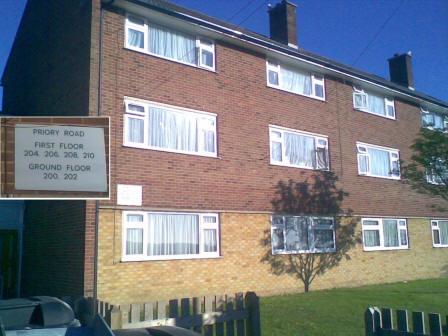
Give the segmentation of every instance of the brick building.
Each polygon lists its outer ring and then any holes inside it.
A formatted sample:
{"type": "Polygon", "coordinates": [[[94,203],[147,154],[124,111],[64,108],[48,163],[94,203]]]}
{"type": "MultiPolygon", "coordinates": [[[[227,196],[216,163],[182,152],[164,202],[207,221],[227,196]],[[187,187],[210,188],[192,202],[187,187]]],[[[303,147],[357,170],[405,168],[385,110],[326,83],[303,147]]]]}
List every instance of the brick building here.
{"type": "Polygon", "coordinates": [[[260,261],[267,252],[278,254],[301,253],[330,253],[338,249],[334,212],[307,203],[307,210],[287,206],[295,200],[279,199],[279,187],[292,183],[307,183],[316,190],[312,182],[335,174],[337,189],[347,193],[341,206],[345,213],[351,210],[364,241],[350,252],[352,257],[313,281],[313,289],[437,277],[442,275],[448,253],[448,217],[442,200],[419,194],[401,181],[399,163],[410,159],[410,145],[422,126],[446,130],[448,104],[413,89],[411,54],[396,55],[389,60],[392,80],[386,80],[297,48],[295,6],[285,0],[270,10],[271,39],[162,0],[125,0],[43,1],[29,0],[2,81],[4,88],[4,112],[10,115],[101,115],[110,117],[110,201],[28,201],[26,205],[22,273],[22,294],[93,295],[113,303],[126,303],[153,299],[252,290],[264,295],[298,291],[302,287],[294,277],[273,275],[269,265],[260,261]],[[273,243],[268,247],[261,243],[267,232],[273,243]]]}

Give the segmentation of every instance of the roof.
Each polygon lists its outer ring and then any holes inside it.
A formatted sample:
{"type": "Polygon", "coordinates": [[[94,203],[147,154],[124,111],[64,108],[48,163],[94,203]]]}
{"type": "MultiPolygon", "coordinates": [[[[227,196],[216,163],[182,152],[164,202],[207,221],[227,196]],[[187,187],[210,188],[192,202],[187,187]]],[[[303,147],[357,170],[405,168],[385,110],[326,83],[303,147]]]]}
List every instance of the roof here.
{"type": "Polygon", "coordinates": [[[230,35],[244,41],[256,44],[295,57],[318,64],[337,72],[341,72],[347,75],[371,82],[378,85],[394,90],[406,95],[440,106],[444,108],[448,108],[448,103],[416,90],[413,90],[383,78],[344,64],[310,52],[300,48],[296,49],[273,40],[263,35],[252,32],[243,28],[193,10],[180,6],[165,0],[122,0],[146,7],[180,19],[188,21],[230,35]]]}

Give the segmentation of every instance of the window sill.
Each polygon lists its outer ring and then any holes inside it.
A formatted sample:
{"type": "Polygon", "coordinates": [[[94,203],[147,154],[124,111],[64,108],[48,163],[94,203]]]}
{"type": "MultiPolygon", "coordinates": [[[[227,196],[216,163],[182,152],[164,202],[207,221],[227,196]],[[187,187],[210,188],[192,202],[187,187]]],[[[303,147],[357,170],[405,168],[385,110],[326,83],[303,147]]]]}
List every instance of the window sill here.
{"type": "Polygon", "coordinates": [[[278,90],[284,92],[290,93],[295,95],[309,98],[323,102],[326,102],[325,97],[322,98],[322,97],[315,96],[302,94],[288,90],[283,89],[279,87],[273,86],[274,85],[267,84],[267,87],[270,88],[278,90]]]}
{"type": "Polygon", "coordinates": [[[309,250],[292,251],[288,252],[272,252],[273,255],[286,255],[305,254],[311,254],[328,253],[332,253],[336,252],[336,249],[322,249],[320,250],[313,250],[315,251],[309,250]]]}
{"type": "Polygon", "coordinates": [[[423,126],[420,128],[432,131],[435,131],[447,134],[448,133],[448,129],[443,129],[430,127],[426,126],[423,126]]]}
{"type": "Polygon", "coordinates": [[[122,147],[126,147],[135,149],[152,150],[160,152],[172,153],[179,154],[187,155],[196,156],[219,159],[219,158],[221,158],[216,155],[210,155],[199,153],[194,153],[179,151],[162,149],[144,146],[140,146],[132,144],[124,143],[122,147]]]}
{"type": "Polygon", "coordinates": [[[360,174],[358,172],[358,176],[365,177],[370,177],[383,179],[392,180],[401,180],[401,177],[392,177],[378,176],[374,175],[360,174]]]}
{"type": "Polygon", "coordinates": [[[363,112],[374,116],[380,117],[386,119],[392,120],[396,120],[396,117],[392,117],[385,115],[378,114],[370,111],[354,107],[354,110],[357,111],[363,112]]]}
{"type": "Polygon", "coordinates": [[[410,250],[410,248],[408,247],[377,247],[371,248],[373,247],[367,247],[363,246],[363,251],[367,252],[384,251],[404,250],[410,250]]]}
{"type": "Polygon", "coordinates": [[[270,164],[270,165],[277,166],[286,167],[290,168],[303,169],[317,171],[330,171],[330,169],[320,169],[303,166],[290,165],[271,161],[270,164]]]}
{"type": "Polygon", "coordinates": [[[143,54],[168,61],[178,64],[185,65],[194,68],[207,71],[213,73],[217,73],[216,68],[212,69],[211,68],[203,67],[193,64],[185,62],[183,62],[173,59],[154,54],[148,52],[144,50],[138,49],[140,48],[133,48],[128,46],[124,46],[124,49],[134,52],[140,53],[143,54]]]}
{"type": "Polygon", "coordinates": [[[178,256],[161,256],[148,258],[140,257],[122,257],[121,260],[122,263],[133,262],[138,262],[157,261],[161,261],[182,260],[188,260],[209,259],[219,259],[223,258],[223,257],[219,255],[215,256],[201,255],[190,255],[192,256],[184,255],[180,255],[178,256]]]}
{"type": "Polygon", "coordinates": [[[448,245],[434,245],[433,243],[433,248],[448,248],[448,245]]]}

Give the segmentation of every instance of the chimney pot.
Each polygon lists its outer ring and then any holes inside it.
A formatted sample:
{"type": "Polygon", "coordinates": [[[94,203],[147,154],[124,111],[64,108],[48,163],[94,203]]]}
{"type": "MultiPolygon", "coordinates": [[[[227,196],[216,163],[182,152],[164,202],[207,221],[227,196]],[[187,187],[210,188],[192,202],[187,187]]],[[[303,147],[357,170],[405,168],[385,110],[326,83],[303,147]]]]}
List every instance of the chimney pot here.
{"type": "Polygon", "coordinates": [[[412,63],[412,54],[410,50],[406,53],[401,55],[397,53],[392,58],[388,59],[389,65],[390,76],[390,80],[395,83],[413,89],[414,84],[413,80],[412,63]]]}
{"type": "Polygon", "coordinates": [[[286,44],[291,47],[298,48],[297,35],[296,12],[296,5],[286,0],[284,0],[275,6],[268,9],[270,20],[270,35],[271,39],[281,43],[286,44]]]}

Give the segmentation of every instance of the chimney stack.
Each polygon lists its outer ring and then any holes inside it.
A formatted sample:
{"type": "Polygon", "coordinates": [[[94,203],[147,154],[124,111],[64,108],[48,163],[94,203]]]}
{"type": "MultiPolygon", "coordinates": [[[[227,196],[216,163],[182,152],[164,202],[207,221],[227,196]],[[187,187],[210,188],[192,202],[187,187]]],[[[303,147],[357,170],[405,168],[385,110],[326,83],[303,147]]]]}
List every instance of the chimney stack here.
{"type": "Polygon", "coordinates": [[[397,84],[408,87],[410,89],[414,89],[413,75],[412,70],[412,62],[411,64],[412,57],[411,50],[406,53],[401,55],[395,54],[393,58],[388,59],[389,64],[390,78],[391,81],[397,84]]]}
{"type": "Polygon", "coordinates": [[[269,14],[270,22],[270,35],[271,39],[281,43],[286,44],[291,47],[298,48],[297,34],[296,13],[296,5],[286,0],[284,0],[268,10],[269,14]]]}

